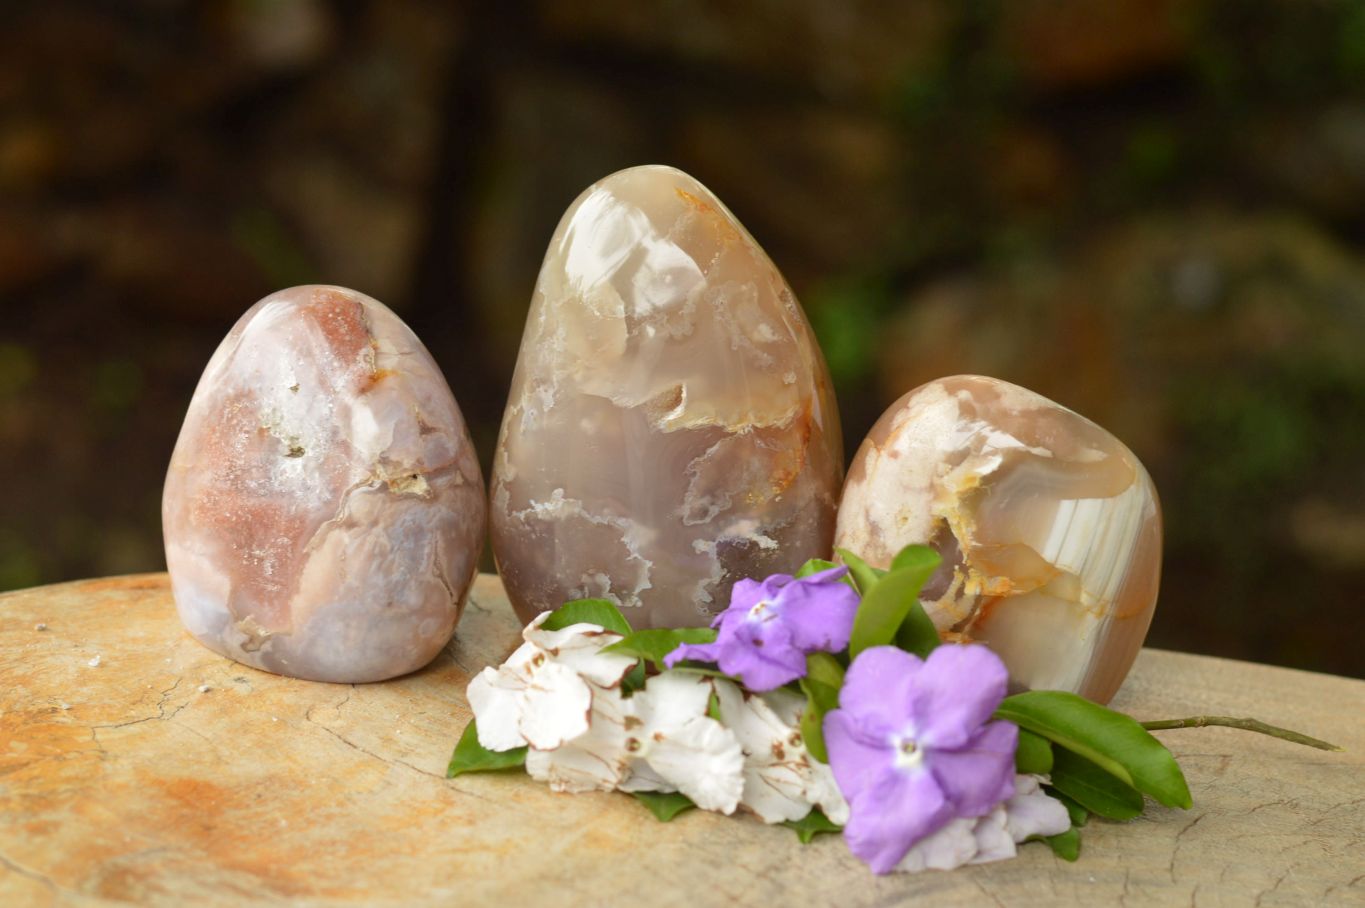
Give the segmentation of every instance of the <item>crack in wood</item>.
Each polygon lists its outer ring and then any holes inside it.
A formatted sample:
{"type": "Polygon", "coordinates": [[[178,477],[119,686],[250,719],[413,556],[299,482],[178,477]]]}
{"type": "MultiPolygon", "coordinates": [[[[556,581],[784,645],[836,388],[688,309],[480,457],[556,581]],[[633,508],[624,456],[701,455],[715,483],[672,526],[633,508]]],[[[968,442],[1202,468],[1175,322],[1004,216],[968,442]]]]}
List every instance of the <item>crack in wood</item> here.
{"type": "Polygon", "coordinates": [[[144,717],[117,723],[98,724],[87,726],[93,731],[99,729],[121,728],[158,720],[170,721],[189,704],[189,700],[177,706],[170,715],[166,715],[166,703],[171,694],[177,689],[183,680],[183,677],[177,679],[171,687],[160,692],[160,697],[157,704],[157,715],[144,717]]]}
{"type": "Polygon", "coordinates": [[[54,903],[60,888],[55,882],[45,875],[21,865],[4,855],[0,853],[0,865],[18,875],[39,883],[45,887],[52,894],[54,903]]]}
{"type": "MultiPolygon", "coordinates": [[[[335,730],[318,721],[313,717],[313,713],[320,707],[315,706],[306,711],[304,716],[305,721],[321,729],[348,747],[366,755],[387,765],[398,765],[423,775],[435,778],[444,778],[443,775],[426,770],[400,759],[386,757],[376,753],[353,742],[335,730]]],[[[340,709],[350,701],[356,686],[352,684],[345,698],[337,703],[327,707],[339,713],[340,709]]]]}

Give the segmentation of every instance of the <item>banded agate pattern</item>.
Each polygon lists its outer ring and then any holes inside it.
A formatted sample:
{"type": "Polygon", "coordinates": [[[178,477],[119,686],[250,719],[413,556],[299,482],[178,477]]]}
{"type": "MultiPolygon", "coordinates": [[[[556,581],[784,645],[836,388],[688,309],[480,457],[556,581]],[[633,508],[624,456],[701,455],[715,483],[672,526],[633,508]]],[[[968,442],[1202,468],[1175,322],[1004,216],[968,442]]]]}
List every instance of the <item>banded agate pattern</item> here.
{"type": "Polygon", "coordinates": [[[1024,388],[981,376],[957,376],[928,383],[906,394],[882,416],[852,461],[839,512],[836,542],[884,568],[907,543],[930,544],[945,560],[922,594],[922,602],[939,630],[954,639],[987,642],[1005,661],[1017,686],[1071,691],[1104,703],[1113,696],[1133,663],[1150,623],[1158,592],[1161,557],[1161,514],[1155,489],[1143,465],[1121,442],[1091,421],[1024,388]]]}

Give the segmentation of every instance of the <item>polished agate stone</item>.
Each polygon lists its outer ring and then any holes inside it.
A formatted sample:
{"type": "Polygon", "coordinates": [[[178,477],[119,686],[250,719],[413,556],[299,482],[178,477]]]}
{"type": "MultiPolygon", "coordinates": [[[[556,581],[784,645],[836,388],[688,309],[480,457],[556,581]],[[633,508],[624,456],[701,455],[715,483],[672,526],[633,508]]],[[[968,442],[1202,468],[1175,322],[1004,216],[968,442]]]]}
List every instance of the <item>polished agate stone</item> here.
{"type": "Polygon", "coordinates": [[[459,408],[433,359],[408,327],[383,304],[340,287],[308,286],[281,291],[258,302],[239,320],[213,355],[192,398],[170,465],[163,496],[163,521],[168,569],[180,617],[193,636],[218,653],[263,670],[314,680],[342,682],[376,681],[409,672],[429,662],[449,642],[477,567],[486,515],[481,475],[459,408]]]}
{"type": "Polygon", "coordinates": [[[922,603],[940,631],[952,639],[986,642],[1003,658],[1017,687],[1071,691],[1107,703],[1122,683],[1145,637],[1157,598],[1161,556],[1161,516],[1155,488],[1140,462],[1122,443],[1094,423],[1031,391],[988,377],[958,376],[927,383],[902,397],[878,421],[852,461],[839,512],[835,543],[884,568],[905,544],[931,544],[943,557],[943,565],[923,590],[922,603]]]}
{"type": "Polygon", "coordinates": [[[828,373],[799,304],[772,262],[721,202],[696,180],[672,168],[646,165],[613,174],[587,189],[566,211],[549,245],[532,301],[493,466],[490,515],[493,549],[508,595],[522,620],[576,597],[604,597],[620,605],[636,628],[703,624],[726,606],[735,580],[794,569],[812,556],[829,554],[842,467],[839,426],[828,373]]]}

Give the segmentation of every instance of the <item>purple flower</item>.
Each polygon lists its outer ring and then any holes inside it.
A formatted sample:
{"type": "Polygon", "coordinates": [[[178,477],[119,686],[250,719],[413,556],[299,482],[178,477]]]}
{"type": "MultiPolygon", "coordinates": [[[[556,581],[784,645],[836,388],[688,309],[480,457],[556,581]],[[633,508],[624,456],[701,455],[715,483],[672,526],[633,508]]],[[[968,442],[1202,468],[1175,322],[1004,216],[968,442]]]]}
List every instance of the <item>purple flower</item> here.
{"type": "Polygon", "coordinates": [[[946,825],[953,817],[982,817],[1014,793],[1014,759],[1019,729],[1009,722],[989,720],[1006,693],[1007,671],[998,657],[982,645],[941,645],[924,660],[889,645],[864,650],[851,665],[840,693],[840,708],[826,714],[823,728],[831,769],[851,808],[844,835],[851,850],[877,873],[891,872],[915,843],[946,825]]]}
{"type": "Polygon", "coordinates": [[[669,668],[686,659],[716,663],[724,673],[738,677],[751,692],[767,692],[806,675],[806,654],[817,651],[837,652],[847,647],[860,597],[841,579],[848,571],[841,565],[797,580],[789,575],[775,574],[761,582],[745,579],[734,584],[729,607],[711,624],[720,630],[715,642],[708,644],[685,644],[670,652],[665,661],[669,668]]]}

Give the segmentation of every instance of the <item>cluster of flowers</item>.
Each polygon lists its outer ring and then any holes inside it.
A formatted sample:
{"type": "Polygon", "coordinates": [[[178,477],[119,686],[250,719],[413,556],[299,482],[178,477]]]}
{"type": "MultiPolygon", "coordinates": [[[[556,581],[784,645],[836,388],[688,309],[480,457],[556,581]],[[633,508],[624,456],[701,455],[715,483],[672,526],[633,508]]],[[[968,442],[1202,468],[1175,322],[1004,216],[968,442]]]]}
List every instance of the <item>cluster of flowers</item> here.
{"type": "Polygon", "coordinates": [[[619,790],[635,794],[662,820],[692,806],[729,814],[741,809],[795,829],[805,842],[818,833],[842,831],[851,851],[878,873],[943,869],[1013,857],[1018,843],[1038,837],[1069,861],[1079,855],[1079,830],[1091,814],[1120,822],[1140,815],[1147,796],[1168,807],[1190,808],[1190,792],[1178,763],[1149,730],[1227,725],[1326,750],[1340,750],[1328,742],[1252,719],[1206,716],[1141,723],[1065,691],[1032,691],[1006,696],[1007,668],[985,645],[943,643],[918,601],[919,590],[940,563],[932,549],[912,545],[897,555],[888,571],[873,569],[851,552],[839,551],[846,567],[815,559],[793,575],[736,582],[728,608],[707,628],[633,631],[616,606],[604,600],[577,600],[536,618],[523,632],[523,643],[500,667],[484,669],[467,688],[474,717],[455,749],[447,775],[519,766],[557,791],[619,790]]]}
{"type": "Polygon", "coordinates": [[[495,752],[527,746],[525,765],[528,774],[561,792],[599,790],[680,792],[702,808],[730,814],[742,805],[770,823],[801,819],[817,804],[835,823],[844,820],[848,810],[827,765],[811,760],[795,724],[806,702],[798,695],[781,689],[753,695],[730,681],[683,670],[658,673],[627,697],[621,687],[639,660],[603,650],[624,637],[593,624],[578,623],[557,631],[544,631],[545,612],[523,631],[524,643],[501,667],[485,669],[469,686],[468,696],[476,718],[479,744],[495,752]]]}
{"type": "Polygon", "coordinates": [[[825,658],[841,674],[844,663],[834,657],[848,651],[861,601],[844,567],[829,567],[799,578],[783,575],[736,583],[729,607],[707,632],[644,631],[635,636],[585,621],[557,627],[574,616],[574,605],[538,616],[523,632],[524,643],[503,665],[481,671],[468,688],[478,746],[496,754],[524,749],[526,772],[559,791],[678,792],[700,808],[727,813],[743,808],[769,823],[801,821],[818,811],[831,831],[841,826],[851,850],[879,873],[941,869],[1013,857],[1019,841],[1064,833],[1072,827],[1067,808],[1040,788],[1047,776],[1015,772],[1018,726],[992,717],[1005,695],[1008,676],[998,657],[981,645],[941,646],[922,658],[892,645],[870,646],[848,661],[836,702],[815,728],[805,722],[811,697],[797,692],[812,658],[825,658]],[[663,671],[643,679],[638,642],[668,645],[663,671]],[[671,646],[676,640],[705,638],[711,641],[671,646]]]}

